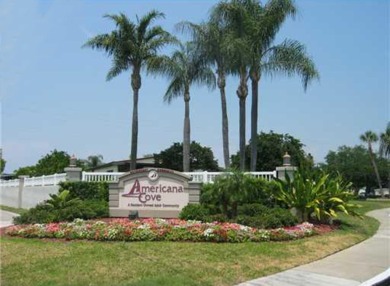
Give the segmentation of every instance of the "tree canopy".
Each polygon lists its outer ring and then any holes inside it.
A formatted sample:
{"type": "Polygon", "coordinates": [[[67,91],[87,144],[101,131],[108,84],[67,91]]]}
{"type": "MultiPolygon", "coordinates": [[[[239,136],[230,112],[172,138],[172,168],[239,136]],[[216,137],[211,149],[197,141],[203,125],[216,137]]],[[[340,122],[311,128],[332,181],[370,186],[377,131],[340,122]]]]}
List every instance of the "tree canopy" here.
{"type": "MultiPolygon", "coordinates": [[[[57,173],[64,173],[64,169],[69,166],[71,156],[67,152],[54,149],[54,150],[42,157],[35,165],[21,167],[13,172],[17,175],[15,176],[26,175],[31,177],[35,176],[50,175],[57,173]]],[[[76,166],[80,167],[85,168],[84,160],[77,160],[76,166]]]]}
{"type": "MultiPolygon", "coordinates": [[[[217,159],[215,160],[211,148],[202,146],[198,143],[192,140],[190,147],[190,171],[200,170],[209,171],[219,171],[217,159]]],[[[159,167],[171,169],[179,171],[183,171],[183,166],[182,162],[183,158],[183,144],[178,142],[173,144],[173,145],[157,154],[154,154],[155,161],[159,167]]]]}
{"type": "MultiPolygon", "coordinates": [[[[377,187],[377,182],[376,177],[372,169],[369,151],[362,145],[352,147],[344,146],[339,147],[337,151],[330,151],[325,158],[327,163],[323,167],[328,173],[340,173],[345,180],[352,182],[354,188],[357,190],[364,187],[373,188],[377,187]]],[[[378,167],[378,171],[383,183],[387,181],[387,166],[388,162],[383,158],[376,158],[378,167]]]]}
{"type": "MultiPolygon", "coordinates": [[[[299,140],[288,134],[279,134],[272,131],[268,133],[261,132],[257,137],[257,152],[256,171],[273,171],[277,167],[283,165],[283,156],[287,151],[291,157],[292,165],[303,167],[309,165],[313,165],[311,154],[307,155],[303,149],[304,144],[299,140]]],[[[245,161],[246,170],[249,170],[250,158],[250,143],[246,147],[247,151],[245,161]]],[[[239,168],[239,152],[236,155],[232,155],[232,167],[239,168]]]]}

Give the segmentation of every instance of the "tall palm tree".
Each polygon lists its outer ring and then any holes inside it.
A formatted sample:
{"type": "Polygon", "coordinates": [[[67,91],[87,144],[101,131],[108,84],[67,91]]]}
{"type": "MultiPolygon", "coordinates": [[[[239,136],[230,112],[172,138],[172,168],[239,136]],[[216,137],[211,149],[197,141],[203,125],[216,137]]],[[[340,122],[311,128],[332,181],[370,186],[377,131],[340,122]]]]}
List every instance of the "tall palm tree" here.
{"type": "Polygon", "coordinates": [[[228,66],[229,62],[229,56],[226,49],[226,28],[222,22],[221,22],[211,20],[206,23],[196,24],[189,22],[182,22],[177,26],[183,31],[189,31],[200,54],[209,64],[216,68],[217,84],[220,92],[222,115],[222,133],[223,147],[224,165],[227,170],[230,166],[229,137],[229,129],[227,108],[225,86],[226,88],[226,76],[229,72],[228,66]]]}
{"type": "Polygon", "coordinates": [[[387,158],[388,170],[388,190],[390,190],[390,122],[388,122],[385,132],[380,134],[380,143],[379,152],[381,157],[385,157],[387,158]]]}
{"type": "Polygon", "coordinates": [[[178,97],[183,97],[185,105],[184,127],[183,134],[183,172],[189,172],[190,170],[190,96],[190,88],[192,84],[205,85],[212,89],[215,88],[215,77],[212,71],[205,62],[203,58],[198,54],[194,44],[190,42],[184,45],[180,45],[179,49],[174,52],[171,57],[163,57],[154,59],[148,67],[148,72],[162,75],[168,77],[170,81],[168,88],[164,96],[164,101],[169,103],[174,99],[178,97]]]}
{"type": "Polygon", "coordinates": [[[131,85],[133,92],[133,107],[132,124],[131,147],[131,170],[136,169],[138,138],[138,105],[139,91],[141,87],[141,71],[143,67],[147,66],[150,61],[159,57],[158,52],[162,47],[174,42],[174,38],[160,26],[151,26],[153,21],[159,18],[164,18],[164,14],[153,10],[141,18],[137,18],[137,22],[133,23],[127,16],[121,13],[117,15],[104,15],[115,23],[116,27],[111,33],[98,35],[87,41],[84,47],[90,47],[94,49],[102,50],[112,57],[112,66],[107,75],[107,80],[110,80],[125,71],[131,70],[131,85]]]}
{"type": "Polygon", "coordinates": [[[211,21],[224,23],[226,27],[225,39],[226,50],[230,60],[229,62],[230,72],[238,76],[239,78],[239,84],[236,91],[239,101],[239,136],[240,170],[245,171],[245,152],[246,134],[245,130],[246,124],[246,100],[248,93],[248,86],[247,82],[249,75],[250,53],[250,49],[246,31],[249,27],[248,19],[249,19],[248,13],[250,13],[249,5],[251,4],[252,0],[232,0],[229,2],[220,2],[213,8],[211,16],[211,21]]]}
{"type": "Polygon", "coordinates": [[[319,77],[318,73],[313,62],[307,54],[304,46],[297,41],[291,40],[287,40],[277,45],[272,45],[278,31],[288,16],[295,16],[296,12],[296,8],[292,0],[270,0],[263,6],[257,1],[248,1],[247,9],[250,9],[247,14],[249,17],[248,21],[250,24],[247,30],[249,43],[251,50],[252,61],[250,65],[250,74],[252,93],[251,122],[251,151],[250,170],[255,172],[257,159],[257,141],[258,110],[259,82],[263,75],[267,75],[284,74],[291,77],[295,74],[301,76],[304,89],[306,91],[308,84],[314,79],[319,77]]]}
{"type": "Polygon", "coordinates": [[[374,143],[378,141],[378,137],[374,132],[370,131],[366,131],[363,135],[360,136],[360,138],[363,142],[367,143],[371,161],[377,180],[382,197],[384,197],[384,193],[382,189],[381,181],[375,159],[374,153],[372,147],[372,143],[374,143]]]}

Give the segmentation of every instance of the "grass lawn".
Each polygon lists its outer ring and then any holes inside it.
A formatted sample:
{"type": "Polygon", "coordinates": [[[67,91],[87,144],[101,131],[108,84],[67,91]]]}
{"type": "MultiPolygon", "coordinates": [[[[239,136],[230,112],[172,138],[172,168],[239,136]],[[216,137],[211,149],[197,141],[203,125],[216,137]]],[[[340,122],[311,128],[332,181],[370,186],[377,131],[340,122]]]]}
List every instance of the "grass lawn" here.
{"type": "MultiPolygon", "coordinates": [[[[245,281],[277,272],[321,258],[352,245],[374,234],[378,226],[378,222],[374,219],[366,217],[362,220],[339,215],[343,225],[339,230],[323,235],[295,241],[283,242],[241,243],[237,244],[150,242],[138,242],[134,243],[114,242],[58,241],[1,237],[1,285],[189,285],[232,285],[245,281]]],[[[390,207],[390,200],[386,202],[358,201],[363,207],[360,211],[365,212],[377,208],[390,207]]]]}

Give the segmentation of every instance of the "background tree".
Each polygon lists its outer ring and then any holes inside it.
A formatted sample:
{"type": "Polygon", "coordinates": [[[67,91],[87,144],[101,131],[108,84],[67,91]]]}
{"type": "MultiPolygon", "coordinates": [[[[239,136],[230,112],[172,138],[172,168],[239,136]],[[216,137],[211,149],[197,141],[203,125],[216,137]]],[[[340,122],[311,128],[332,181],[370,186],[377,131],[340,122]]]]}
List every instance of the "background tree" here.
{"type": "MultiPolygon", "coordinates": [[[[370,155],[367,149],[361,145],[352,147],[346,146],[342,146],[337,149],[337,151],[330,151],[325,158],[326,163],[320,167],[329,173],[333,175],[341,174],[346,182],[352,182],[352,186],[356,192],[360,189],[366,187],[368,190],[374,188],[377,184],[376,175],[372,172],[372,168],[370,159],[370,155]]],[[[386,181],[387,173],[387,165],[389,161],[384,158],[378,158],[377,161],[378,171],[383,181],[386,181]]]]}
{"type": "Polygon", "coordinates": [[[87,160],[86,161],[86,166],[88,169],[92,169],[97,167],[98,166],[103,164],[103,156],[99,154],[98,155],[94,155],[88,156],[87,160]]]}
{"type": "Polygon", "coordinates": [[[384,193],[382,189],[381,179],[380,178],[377,166],[375,159],[374,153],[372,147],[372,143],[374,143],[378,141],[378,137],[374,132],[370,131],[366,131],[365,133],[360,136],[360,138],[363,142],[367,143],[371,161],[377,180],[378,186],[379,186],[382,197],[384,197],[384,193]]]}
{"type": "Polygon", "coordinates": [[[5,161],[2,157],[0,160],[0,174],[2,174],[5,168],[6,164],[6,159],[5,161]]]}
{"type": "Polygon", "coordinates": [[[385,157],[390,158],[390,121],[387,125],[386,130],[382,133],[380,135],[380,146],[379,151],[380,155],[385,157]]]}
{"type": "MultiPolygon", "coordinates": [[[[198,170],[213,171],[219,171],[217,159],[215,160],[211,148],[202,146],[198,143],[192,140],[190,148],[190,171],[198,170]]],[[[155,161],[158,166],[162,168],[166,168],[181,171],[183,171],[183,165],[181,164],[183,156],[183,148],[182,143],[174,143],[172,146],[164,150],[157,154],[154,154],[155,161]]]]}
{"type": "MultiPolygon", "coordinates": [[[[268,133],[261,132],[257,137],[257,155],[256,170],[265,171],[273,171],[277,167],[283,165],[283,156],[287,151],[291,157],[293,165],[301,167],[312,167],[312,159],[304,152],[303,147],[304,145],[299,140],[288,134],[279,134],[272,131],[268,133]]],[[[239,166],[239,153],[232,156],[232,166],[236,168],[239,166]]],[[[246,152],[246,156],[245,161],[246,167],[249,167],[250,161],[250,153],[246,152]]],[[[247,151],[252,147],[249,143],[246,147],[247,151]]]]}
{"type": "Polygon", "coordinates": [[[215,88],[215,77],[211,69],[206,64],[204,60],[197,52],[193,43],[189,42],[184,45],[180,45],[180,48],[173,53],[171,57],[163,57],[153,60],[148,67],[148,71],[152,73],[160,74],[169,78],[170,82],[167,90],[164,96],[164,101],[171,103],[172,100],[178,97],[183,97],[185,105],[183,137],[183,161],[183,172],[190,172],[190,104],[190,88],[192,84],[205,85],[211,89],[215,88]]]}
{"type": "MultiPolygon", "coordinates": [[[[70,156],[67,152],[54,149],[54,150],[42,157],[35,165],[22,167],[14,171],[16,176],[22,175],[26,175],[31,177],[35,176],[50,175],[57,173],[64,173],[64,169],[69,166],[70,162],[70,156]]],[[[85,168],[84,164],[84,160],[76,160],[76,166],[78,167],[85,168]]]]}
{"type": "Polygon", "coordinates": [[[35,166],[24,166],[19,168],[13,172],[15,175],[17,177],[22,175],[32,177],[36,176],[36,173],[35,166]]]}
{"type": "Polygon", "coordinates": [[[69,166],[70,160],[70,155],[64,151],[58,151],[55,149],[40,159],[35,166],[35,176],[50,175],[57,173],[63,173],[65,168],[69,166]]]}
{"type": "Polygon", "coordinates": [[[383,133],[380,134],[380,142],[379,153],[381,157],[387,158],[388,166],[388,190],[390,190],[390,122],[388,122],[386,129],[383,133]]]}
{"type": "Polygon", "coordinates": [[[160,26],[151,26],[151,23],[158,18],[163,18],[164,14],[157,11],[153,10],[141,18],[137,18],[137,23],[133,23],[125,14],[113,15],[104,16],[114,21],[117,29],[108,34],[101,34],[90,39],[84,46],[104,51],[113,58],[112,66],[107,75],[107,80],[111,79],[123,72],[131,69],[131,84],[133,92],[133,107],[131,141],[131,170],[136,169],[138,138],[138,103],[139,91],[141,87],[141,69],[148,65],[149,61],[158,58],[158,51],[163,47],[170,43],[174,42],[174,38],[160,26]]]}

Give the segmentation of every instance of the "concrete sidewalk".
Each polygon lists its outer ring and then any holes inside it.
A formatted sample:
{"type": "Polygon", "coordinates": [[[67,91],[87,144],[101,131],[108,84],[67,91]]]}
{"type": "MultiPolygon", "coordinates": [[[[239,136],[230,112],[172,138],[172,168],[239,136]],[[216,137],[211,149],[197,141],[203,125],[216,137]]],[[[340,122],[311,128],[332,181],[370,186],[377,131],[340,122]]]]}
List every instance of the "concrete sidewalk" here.
{"type": "Polygon", "coordinates": [[[0,228],[8,226],[13,225],[13,217],[18,216],[20,215],[14,213],[2,210],[0,210],[0,228]]]}
{"type": "MultiPolygon", "coordinates": [[[[390,209],[379,209],[366,214],[373,217],[380,221],[380,226],[376,234],[372,237],[356,245],[320,260],[272,275],[253,280],[239,284],[239,286],[288,286],[292,285],[303,286],[307,285],[316,286],[326,286],[330,285],[341,286],[351,286],[360,285],[364,282],[382,273],[380,280],[378,282],[389,276],[390,262],[390,209]]],[[[370,282],[369,286],[375,284],[370,282]]]]}

